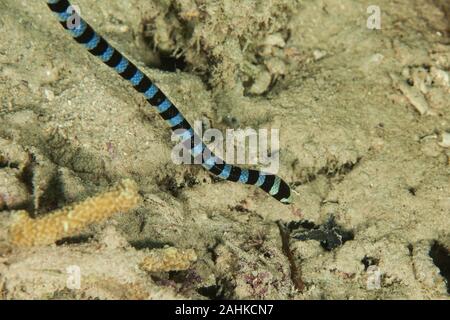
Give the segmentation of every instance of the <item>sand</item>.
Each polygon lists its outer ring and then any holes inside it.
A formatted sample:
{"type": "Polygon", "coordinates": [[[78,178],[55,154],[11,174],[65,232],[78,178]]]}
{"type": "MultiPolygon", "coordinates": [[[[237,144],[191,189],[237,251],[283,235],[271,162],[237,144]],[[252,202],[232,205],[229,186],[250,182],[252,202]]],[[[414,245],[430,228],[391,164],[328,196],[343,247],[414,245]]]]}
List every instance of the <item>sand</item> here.
{"type": "Polygon", "coordinates": [[[369,1],[335,0],[322,1],[290,0],[256,1],[108,0],[99,1],[77,0],[83,16],[100,33],[147,72],[191,122],[202,121],[205,127],[271,129],[280,129],[280,174],[296,191],[294,205],[282,205],[255,187],[217,180],[197,166],[174,164],[171,159],[172,140],[169,128],[127,83],[66,35],[43,1],[0,1],[0,25],[0,237],[0,290],[2,299],[387,299],[450,299],[450,150],[446,136],[450,131],[450,8],[447,0],[377,1],[381,14],[381,30],[367,28],[369,1]],[[47,247],[13,248],[7,244],[8,222],[16,210],[26,210],[35,217],[93,196],[126,177],[135,180],[144,201],[137,209],[86,229],[81,235],[47,247]],[[165,246],[195,251],[197,258],[186,271],[150,272],[138,267],[146,255],[165,246]],[[72,286],[73,270],[81,272],[78,286],[72,286]]]}

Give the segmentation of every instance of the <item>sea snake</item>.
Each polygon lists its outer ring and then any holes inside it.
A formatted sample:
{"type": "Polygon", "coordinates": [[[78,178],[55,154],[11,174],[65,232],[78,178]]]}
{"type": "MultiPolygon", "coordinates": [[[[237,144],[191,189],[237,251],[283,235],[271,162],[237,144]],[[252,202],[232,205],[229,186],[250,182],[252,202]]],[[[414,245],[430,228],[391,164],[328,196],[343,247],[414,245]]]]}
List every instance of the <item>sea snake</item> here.
{"type": "Polygon", "coordinates": [[[192,127],[179,111],[159,88],[140,70],[117,50],[110,45],[104,38],[94,31],[92,27],[76,13],[77,23],[69,23],[69,19],[73,20],[74,14],[74,9],[68,0],[47,0],[47,5],[57,16],[61,24],[72,36],[78,43],[83,44],[86,49],[116,71],[121,77],[130,82],[136,90],[144,95],[149,104],[156,108],[159,114],[170,126],[173,131],[179,135],[193,158],[199,159],[202,166],[214,175],[226,180],[257,186],[284,204],[292,203],[291,190],[287,183],[277,176],[256,170],[242,168],[228,164],[211,152],[194,131],[192,127]]]}

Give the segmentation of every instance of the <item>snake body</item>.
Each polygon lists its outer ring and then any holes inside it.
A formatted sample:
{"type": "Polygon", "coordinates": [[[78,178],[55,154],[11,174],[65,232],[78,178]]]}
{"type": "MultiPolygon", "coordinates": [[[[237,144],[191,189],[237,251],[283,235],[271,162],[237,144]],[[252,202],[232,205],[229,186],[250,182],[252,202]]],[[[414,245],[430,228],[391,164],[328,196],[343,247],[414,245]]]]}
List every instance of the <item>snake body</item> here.
{"type": "Polygon", "coordinates": [[[177,108],[157,86],[140,70],[122,54],[114,48],[85,21],[77,15],[78,21],[74,26],[67,21],[73,17],[74,13],[73,8],[68,0],[47,0],[48,7],[55,13],[63,27],[71,34],[75,41],[81,44],[93,55],[97,57],[107,65],[112,68],[123,78],[131,83],[135,90],[144,95],[149,104],[155,108],[159,114],[180,137],[194,159],[199,159],[202,166],[214,175],[226,180],[257,186],[282,203],[287,204],[292,203],[290,186],[278,176],[251,169],[246,169],[233,165],[228,164],[211,152],[194,131],[192,127],[177,108]]]}

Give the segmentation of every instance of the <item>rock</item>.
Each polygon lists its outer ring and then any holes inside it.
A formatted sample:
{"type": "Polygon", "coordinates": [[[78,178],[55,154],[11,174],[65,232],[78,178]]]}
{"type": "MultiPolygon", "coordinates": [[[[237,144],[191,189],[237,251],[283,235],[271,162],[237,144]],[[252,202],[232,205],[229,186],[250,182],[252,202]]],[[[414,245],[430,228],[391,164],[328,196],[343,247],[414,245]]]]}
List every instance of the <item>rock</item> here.
{"type": "Polygon", "coordinates": [[[0,170],[0,210],[7,209],[17,209],[22,207],[26,205],[30,198],[27,187],[18,177],[19,171],[16,169],[8,168],[4,168],[0,170]]]}

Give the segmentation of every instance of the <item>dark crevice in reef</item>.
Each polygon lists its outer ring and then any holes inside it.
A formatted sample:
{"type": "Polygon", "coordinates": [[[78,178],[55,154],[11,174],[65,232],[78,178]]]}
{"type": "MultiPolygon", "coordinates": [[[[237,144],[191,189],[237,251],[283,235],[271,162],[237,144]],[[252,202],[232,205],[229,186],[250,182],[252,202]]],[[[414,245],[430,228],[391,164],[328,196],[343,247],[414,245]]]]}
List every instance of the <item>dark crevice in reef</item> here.
{"type": "Polygon", "coordinates": [[[138,250],[147,249],[161,249],[165,247],[166,246],[174,246],[174,244],[173,243],[163,242],[154,241],[150,239],[139,239],[141,240],[137,240],[129,241],[129,244],[134,248],[138,250]]]}
{"type": "Polygon", "coordinates": [[[20,179],[25,185],[27,189],[27,191],[31,194],[33,194],[33,172],[34,168],[35,160],[34,156],[31,154],[29,154],[30,160],[29,164],[27,164],[22,173],[20,179]]]}
{"type": "Polygon", "coordinates": [[[409,254],[410,257],[413,257],[414,253],[414,246],[412,244],[408,244],[407,247],[409,254]]]}
{"type": "Polygon", "coordinates": [[[150,275],[151,279],[158,285],[176,288],[178,293],[187,294],[193,290],[194,290],[199,294],[211,300],[222,300],[227,299],[226,292],[233,292],[234,289],[230,282],[223,279],[218,279],[218,283],[210,286],[198,286],[202,284],[202,278],[195,270],[191,269],[192,270],[178,271],[173,271],[166,273],[155,273],[150,275]]]}
{"type": "Polygon", "coordinates": [[[174,57],[173,55],[167,54],[161,52],[159,53],[160,61],[160,65],[157,67],[161,70],[171,72],[175,72],[178,70],[183,71],[185,70],[187,66],[187,62],[185,60],[184,56],[178,57],[174,57]]]}
{"type": "Polygon", "coordinates": [[[3,168],[19,169],[19,163],[15,162],[10,162],[5,159],[4,158],[0,156],[0,169],[3,168]]]}
{"type": "Polygon", "coordinates": [[[321,225],[316,225],[313,223],[306,221],[297,221],[289,223],[288,227],[291,233],[291,237],[297,240],[303,241],[310,240],[317,240],[325,250],[330,251],[338,247],[343,245],[346,241],[354,239],[354,233],[344,229],[337,224],[333,215],[331,215],[328,221],[321,225]]]}
{"type": "Polygon", "coordinates": [[[207,248],[207,252],[210,253],[211,257],[211,259],[215,265],[218,257],[218,256],[216,252],[217,247],[222,243],[221,239],[220,238],[216,238],[215,241],[215,243],[207,248]]]}
{"type": "Polygon", "coordinates": [[[446,281],[447,287],[447,291],[450,295],[450,253],[449,248],[447,248],[442,244],[436,241],[432,245],[430,249],[429,254],[433,261],[440,271],[440,273],[446,281]]]}
{"type": "Polygon", "coordinates": [[[235,289],[235,285],[231,279],[222,277],[218,277],[215,284],[210,286],[206,286],[197,288],[196,291],[201,295],[211,300],[224,300],[235,299],[234,294],[235,289]]]}
{"type": "Polygon", "coordinates": [[[62,182],[59,176],[55,174],[50,180],[46,189],[44,193],[40,199],[39,208],[34,208],[39,213],[48,213],[59,208],[62,204],[66,201],[64,193],[64,187],[62,182]]]}
{"type": "Polygon", "coordinates": [[[284,254],[287,258],[289,262],[291,277],[291,281],[293,282],[294,286],[299,292],[303,292],[305,285],[302,278],[301,274],[301,270],[299,266],[295,262],[294,257],[290,248],[290,231],[283,222],[278,222],[278,225],[282,242],[282,250],[284,254]]]}
{"type": "Polygon", "coordinates": [[[210,285],[212,286],[202,287],[198,288],[197,291],[199,294],[203,296],[212,300],[221,300],[225,298],[222,291],[220,286],[216,285],[210,285]]]}
{"type": "Polygon", "coordinates": [[[150,276],[155,282],[167,285],[169,284],[176,285],[179,293],[186,294],[194,290],[199,294],[211,300],[222,300],[230,298],[230,294],[227,298],[226,293],[233,292],[234,288],[229,281],[219,278],[217,279],[217,283],[209,286],[202,286],[202,277],[193,269],[182,271],[172,271],[162,277],[155,275],[150,276]]]}
{"type": "Polygon", "coordinates": [[[152,33],[151,30],[147,30],[147,26],[152,24],[143,21],[143,29],[142,31],[144,40],[147,45],[148,49],[154,51],[158,54],[159,62],[149,66],[151,67],[159,69],[163,71],[172,72],[176,72],[177,70],[184,71],[188,69],[188,64],[186,60],[184,55],[176,56],[176,53],[159,50],[154,41],[153,36],[149,35],[152,33]]]}
{"type": "Polygon", "coordinates": [[[84,235],[79,235],[71,237],[67,237],[60,240],[56,241],[56,245],[58,246],[76,244],[81,244],[89,242],[92,238],[93,240],[93,234],[82,234],[84,235]]]}

